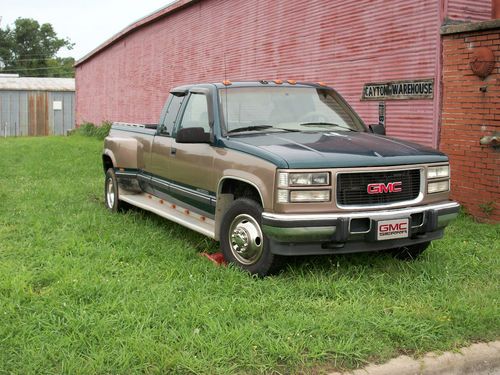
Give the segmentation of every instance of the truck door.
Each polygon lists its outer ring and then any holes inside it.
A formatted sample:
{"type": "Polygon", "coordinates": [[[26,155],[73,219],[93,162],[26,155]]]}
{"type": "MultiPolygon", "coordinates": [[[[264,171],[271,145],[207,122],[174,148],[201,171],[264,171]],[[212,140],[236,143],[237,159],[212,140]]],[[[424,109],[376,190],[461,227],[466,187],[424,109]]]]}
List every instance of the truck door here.
{"type": "Polygon", "coordinates": [[[151,159],[150,164],[146,170],[148,173],[161,178],[168,178],[168,172],[170,156],[170,152],[173,140],[172,135],[176,120],[185,97],[185,93],[175,93],[170,95],[160,117],[157,132],[154,138],[151,154],[151,159]]]}
{"type": "Polygon", "coordinates": [[[167,173],[168,178],[171,182],[170,193],[173,197],[182,201],[209,214],[215,214],[215,208],[213,204],[215,201],[213,164],[215,153],[213,146],[207,143],[176,143],[175,138],[176,132],[180,129],[192,127],[202,127],[206,133],[212,133],[213,129],[211,118],[213,119],[212,107],[209,103],[208,91],[200,89],[196,91],[191,91],[181,110],[182,114],[174,127],[167,173]]]}

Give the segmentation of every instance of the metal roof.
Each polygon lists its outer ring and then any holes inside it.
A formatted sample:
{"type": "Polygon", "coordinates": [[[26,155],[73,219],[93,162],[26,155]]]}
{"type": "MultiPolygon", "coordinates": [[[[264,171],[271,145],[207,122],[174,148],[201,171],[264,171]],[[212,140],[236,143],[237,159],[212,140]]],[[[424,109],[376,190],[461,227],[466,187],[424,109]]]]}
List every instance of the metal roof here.
{"type": "Polygon", "coordinates": [[[12,90],[41,91],[75,91],[75,78],[30,77],[0,77],[0,90],[12,90]]]}
{"type": "Polygon", "coordinates": [[[100,52],[132,32],[144,26],[154,22],[161,18],[196,2],[201,0],[176,0],[175,2],[159,9],[156,11],[134,22],[104,42],[93,50],[77,61],[74,66],[76,67],[100,52]]]}

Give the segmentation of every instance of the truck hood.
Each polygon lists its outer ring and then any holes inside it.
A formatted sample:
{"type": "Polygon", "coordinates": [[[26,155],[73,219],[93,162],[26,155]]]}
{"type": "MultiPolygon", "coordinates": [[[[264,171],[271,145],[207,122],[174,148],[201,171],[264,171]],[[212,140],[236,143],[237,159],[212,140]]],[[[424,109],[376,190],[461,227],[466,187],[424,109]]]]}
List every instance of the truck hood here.
{"type": "Polygon", "coordinates": [[[223,141],[225,147],[248,153],[269,161],[281,168],[334,168],[416,164],[421,163],[446,162],[448,158],[442,153],[434,149],[414,143],[375,134],[359,132],[332,131],[323,133],[311,132],[276,133],[272,132],[234,136],[223,141]]]}

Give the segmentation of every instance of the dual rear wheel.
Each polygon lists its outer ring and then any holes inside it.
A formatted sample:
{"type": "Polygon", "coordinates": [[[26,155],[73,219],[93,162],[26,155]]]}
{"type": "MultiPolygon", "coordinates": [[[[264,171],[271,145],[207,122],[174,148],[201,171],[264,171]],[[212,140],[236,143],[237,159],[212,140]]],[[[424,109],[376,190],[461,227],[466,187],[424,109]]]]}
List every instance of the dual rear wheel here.
{"type": "Polygon", "coordinates": [[[115,212],[120,211],[126,208],[126,204],[119,200],[119,191],[117,178],[115,173],[113,169],[109,168],[106,172],[104,192],[105,204],[109,211],[115,212]]]}

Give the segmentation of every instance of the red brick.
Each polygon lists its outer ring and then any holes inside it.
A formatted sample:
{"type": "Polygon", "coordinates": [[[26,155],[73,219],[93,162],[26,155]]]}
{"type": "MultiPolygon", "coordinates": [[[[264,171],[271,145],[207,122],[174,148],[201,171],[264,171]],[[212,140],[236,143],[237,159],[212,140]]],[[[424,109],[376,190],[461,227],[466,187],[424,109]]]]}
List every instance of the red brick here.
{"type": "Polygon", "coordinates": [[[500,128],[500,66],[496,67],[490,76],[485,81],[475,76],[470,69],[470,56],[474,48],[480,45],[487,46],[495,51],[495,56],[500,57],[500,33],[496,32],[486,31],[459,35],[455,35],[452,44],[444,37],[442,82],[443,86],[442,109],[440,140],[440,148],[449,155],[451,167],[452,181],[452,196],[457,199],[465,206],[469,213],[481,220],[492,222],[499,221],[500,213],[497,206],[493,215],[487,216],[479,206],[489,202],[500,202],[500,154],[491,147],[479,145],[479,141],[483,136],[492,134],[500,128]],[[465,44],[469,49],[467,55],[459,48],[465,44]],[[483,86],[487,86],[488,90],[485,94],[478,90],[483,86]]]}

